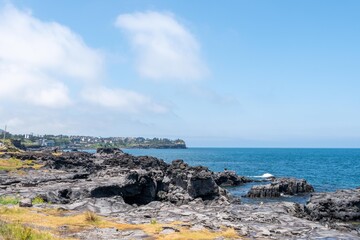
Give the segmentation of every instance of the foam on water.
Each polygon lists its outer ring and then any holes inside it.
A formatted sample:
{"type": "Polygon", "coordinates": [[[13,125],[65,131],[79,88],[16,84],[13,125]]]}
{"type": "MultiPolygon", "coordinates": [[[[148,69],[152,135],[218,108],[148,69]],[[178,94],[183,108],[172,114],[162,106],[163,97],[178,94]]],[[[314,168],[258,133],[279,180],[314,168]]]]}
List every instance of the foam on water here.
{"type": "Polygon", "coordinates": [[[270,178],[275,176],[269,173],[265,173],[265,174],[258,176],[252,176],[250,177],[259,178],[270,178]]]}

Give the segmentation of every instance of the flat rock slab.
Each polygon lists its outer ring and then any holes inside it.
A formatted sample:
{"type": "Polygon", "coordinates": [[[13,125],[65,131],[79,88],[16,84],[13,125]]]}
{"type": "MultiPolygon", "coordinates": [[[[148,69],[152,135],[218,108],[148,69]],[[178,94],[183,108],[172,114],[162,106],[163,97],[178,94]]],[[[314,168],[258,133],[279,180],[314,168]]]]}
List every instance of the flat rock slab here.
{"type": "Polygon", "coordinates": [[[93,239],[100,240],[120,239],[124,240],[145,239],[152,239],[151,237],[144,232],[140,230],[135,230],[121,231],[114,228],[97,228],[86,231],[85,231],[71,235],[68,236],[83,240],[95,240],[93,239]]]}
{"type": "MultiPolygon", "coordinates": [[[[144,208],[146,207],[146,211],[150,211],[154,219],[159,223],[170,223],[175,220],[191,225],[191,230],[198,230],[207,229],[217,231],[224,227],[233,227],[240,235],[254,239],[349,239],[347,240],[360,239],[359,233],[355,232],[344,232],[332,229],[321,224],[321,223],[308,220],[303,218],[299,218],[289,214],[290,210],[297,207],[292,203],[268,203],[261,205],[253,205],[249,204],[220,206],[192,205],[183,205],[179,207],[169,203],[162,203],[153,206],[151,210],[146,206],[131,209],[125,213],[118,214],[116,215],[120,222],[127,219],[130,222],[149,223],[149,219],[144,217],[144,208]]],[[[173,231],[166,231],[163,233],[169,233],[173,231]]]]}

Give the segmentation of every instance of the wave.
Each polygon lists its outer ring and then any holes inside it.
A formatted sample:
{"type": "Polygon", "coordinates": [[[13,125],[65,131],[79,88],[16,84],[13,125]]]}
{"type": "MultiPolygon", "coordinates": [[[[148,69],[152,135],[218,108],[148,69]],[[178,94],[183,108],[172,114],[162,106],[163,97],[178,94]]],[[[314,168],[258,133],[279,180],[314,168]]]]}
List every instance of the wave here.
{"type": "Polygon", "coordinates": [[[270,178],[275,176],[269,173],[266,173],[260,176],[253,176],[251,177],[262,178],[270,178]]]}

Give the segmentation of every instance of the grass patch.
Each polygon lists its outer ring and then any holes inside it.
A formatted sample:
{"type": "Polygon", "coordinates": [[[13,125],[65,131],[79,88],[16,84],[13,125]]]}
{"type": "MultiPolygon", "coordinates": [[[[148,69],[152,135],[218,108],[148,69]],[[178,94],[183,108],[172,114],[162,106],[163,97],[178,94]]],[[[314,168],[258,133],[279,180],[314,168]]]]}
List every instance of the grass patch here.
{"type": "Polygon", "coordinates": [[[0,205],[17,205],[19,202],[20,201],[19,198],[12,196],[1,196],[0,199],[0,205]]]}
{"type": "Polygon", "coordinates": [[[206,229],[199,231],[191,231],[188,227],[184,227],[183,222],[174,222],[166,224],[150,221],[150,223],[144,224],[137,224],[119,223],[114,220],[113,219],[99,216],[92,212],[88,211],[83,213],[79,213],[71,211],[58,209],[19,208],[19,207],[0,207],[0,219],[9,222],[31,225],[31,227],[38,228],[44,228],[49,229],[50,232],[58,236],[62,234],[60,230],[62,226],[67,226],[67,232],[75,233],[95,228],[115,228],[121,231],[141,230],[148,234],[151,239],[166,240],[171,240],[175,239],[180,240],[197,239],[201,239],[201,240],[221,238],[228,239],[241,239],[235,230],[231,228],[224,228],[219,231],[211,231],[206,229]],[[169,227],[179,230],[170,234],[161,234],[161,232],[165,227],[169,227]]]}
{"type": "Polygon", "coordinates": [[[155,239],[162,240],[174,240],[172,239],[181,240],[197,239],[200,240],[212,240],[218,238],[231,240],[236,239],[241,239],[239,235],[237,233],[233,228],[225,228],[221,231],[210,231],[206,229],[204,230],[196,231],[192,231],[188,229],[184,228],[180,228],[179,231],[171,234],[162,235],[158,235],[155,239]]]}
{"type": "Polygon", "coordinates": [[[0,170],[9,171],[16,171],[22,168],[29,168],[38,169],[42,167],[43,165],[35,163],[34,161],[30,160],[25,160],[23,161],[19,159],[13,158],[9,158],[11,159],[0,159],[0,170]]]}
{"type": "Polygon", "coordinates": [[[9,158],[11,159],[0,159],[0,170],[3,170],[8,171],[15,170],[21,168],[24,164],[21,160],[13,158],[9,158]]]}
{"type": "Polygon", "coordinates": [[[58,239],[53,237],[50,233],[41,232],[22,225],[18,223],[0,223],[0,235],[1,239],[8,240],[53,240],[58,239]]]}
{"type": "Polygon", "coordinates": [[[90,223],[98,223],[100,221],[100,217],[93,212],[89,211],[88,211],[86,212],[85,213],[85,220],[90,223]]]}
{"type": "Polygon", "coordinates": [[[37,204],[41,204],[45,203],[45,200],[40,196],[36,196],[33,200],[32,198],[32,203],[33,205],[37,204]]]}
{"type": "Polygon", "coordinates": [[[22,208],[16,207],[0,207],[0,216],[3,215],[11,215],[24,214],[25,212],[22,208]]]}

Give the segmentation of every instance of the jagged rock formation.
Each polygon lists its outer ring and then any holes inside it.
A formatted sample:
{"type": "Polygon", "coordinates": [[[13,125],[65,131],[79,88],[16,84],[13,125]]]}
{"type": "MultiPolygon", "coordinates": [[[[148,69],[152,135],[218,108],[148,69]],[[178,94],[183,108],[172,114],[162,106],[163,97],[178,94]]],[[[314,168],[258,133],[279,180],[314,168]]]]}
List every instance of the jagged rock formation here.
{"type": "Polygon", "coordinates": [[[250,182],[252,182],[253,181],[245,177],[237,175],[234,171],[225,170],[224,172],[218,172],[214,174],[214,179],[217,185],[224,187],[237,186],[250,182]]]}
{"type": "MultiPolygon", "coordinates": [[[[124,153],[119,149],[104,149],[98,149],[96,154],[81,152],[66,152],[62,153],[40,152],[9,153],[9,157],[14,157],[24,160],[34,160],[43,164],[44,168],[37,170],[26,170],[27,174],[17,175],[0,174],[0,185],[5,186],[0,190],[0,194],[9,193],[20,190],[22,196],[29,198],[40,196],[48,202],[66,204],[89,198],[120,197],[125,203],[141,205],[149,203],[156,200],[161,201],[169,201],[176,204],[184,204],[199,198],[205,201],[221,199],[230,200],[227,191],[219,187],[215,180],[215,174],[205,167],[192,167],[180,160],[175,160],[170,165],[159,159],[148,156],[137,157],[124,153]]],[[[233,173],[232,178],[238,178],[233,173]]]]}
{"type": "Polygon", "coordinates": [[[360,188],[357,189],[339,190],[335,192],[327,193],[316,193],[312,194],[310,199],[305,206],[305,212],[311,220],[332,221],[332,220],[351,221],[360,221],[360,188]]]}
{"type": "MultiPolygon", "coordinates": [[[[251,181],[230,171],[215,173],[203,166],[193,167],[180,160],[176,160],[169,164],[159,159],[148,156],[136,157],[125,153],[118,149],[100,149],[94,154],[79,152],[32,152],[4,153],[1,158],[16,158],[24,161],[31,160],[44,166],[39,169],[24,168],[13,172],[0,171],[0,195],[19,195],[22,199],[19,205],[31,207],[33,198],[40,197],[51,204],[45,204],[35,207],[58,208],[81,212],[87,210],[132,224],[149,223],[149,219],[155,219],[159,222],[166,223],[177,221],[183,222],[190,229],[197,230],[208,229],[214,231],[227,227],[233,228],[239,235],[253,239],[323,239],[327,238],[338,239],[355,239],[360,237],[357,229],[348,228],[343,232],[329,228],[311,220],[322,220],[335,219],[353,221],[359,220],[359,190],[350,191],[334,194],[314,195],[306,206],[290,203],[237,204],[221,186],[236,186],[251,181]]],[[[287,179],[276,179],[267,187],[260,186],[259,192],[252,191],[252,196],[278,196],[282,193],[287,194],[296,194],[314,190],[305,180],[287,179]]],[[[87,230],[79,235],[66,235],[66,237],[78,237],[83,239],[108,239],[121,238],[118,231],[94,233],[87,230]]]]}
{"type": "Polygon", "coordinates": [[[287,178],[275,178],[270,184],[253,186],[247,194],[246,197],[253,198],[264,198],[279,197],[283,194],[288,195],[293,195],[312,192],[314,191],[314,188],[303,179],[287,178]]]}

